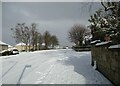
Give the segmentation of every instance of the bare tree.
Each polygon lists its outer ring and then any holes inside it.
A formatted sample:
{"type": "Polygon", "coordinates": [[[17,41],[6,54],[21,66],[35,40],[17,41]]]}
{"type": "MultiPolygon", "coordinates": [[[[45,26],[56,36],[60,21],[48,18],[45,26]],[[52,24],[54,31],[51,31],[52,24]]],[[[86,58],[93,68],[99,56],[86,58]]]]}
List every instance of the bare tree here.
{"type": "Polygon", "coordinates": [[[44,32],[43,36],[40,34],[36,28],[37,24],[36,26],[36,23],[33,23],[29,26],[25,25],[25,23],[22,24],[18,23],[15,28],[11,28],[12,32],[13,30],[14,37],[17,43],[18,42],[22,42],[26,44],[26,52],[28,50],[28,46],[30,51],[30,47],[32,43],[32,46],[33,50],[40,50],[40,48],[44,40],[45,46],[45,48],[48,49],[48,46],[54,45],[52,46],[58,45],[58,41],[57,37],[53,35],[52,37],[51,34],[47,31],[44,32]]]}
{"type": "Polygon", "coordinates": [[[44,39],[45,47],[47,50],[49,45],[50,47],[51,41],[51,34],[47,31],[45,31],[43,35],[44,39]]]}
{"type": "Polygon", "coordinates": [[[30,32],[29,27],[24,24],[26,23],[19,24],[21,23],[18,23],[15,28],[11,28],[11,29],[13,32],[14,37],[17,43],[20,42],[22,42],[26,44],[26,50],[27,52],[27,48],[29,41],[30,43],[30,32]]]}
{"type": "Polygon", "coordinates": [[[39,34],[38,32],[38,50],[42,49],[41,48],[42,42],[43,44],[43,37],[40,32],[39,34]]]}
{"type": "Polygon", "coordinates": [[[34,50],[35,50],[35,46],[37,41],[36,36],[37,38],[37,32],[36,25],[37,24],[33,23],[31,25],[31,42],[33,49],[34,50]]]}
{"type": "Polygon", "coordinates": [[[86,27],[80,24],[75,24],[71,29],[69,32],[69,40],[70,38],[71,42],[73,42],[78,46],[82,46],[83,44],[84,37],[87,36],[85,35],[89,33],[87,33],[88,29],[86,27]]]}
{"type": "Polygon", "coordinates": [[[51,35],[51,43],[53,49],[56,45],[58,45],[59,44],[58,39],[54,34],[52,37],[51,35]]]}

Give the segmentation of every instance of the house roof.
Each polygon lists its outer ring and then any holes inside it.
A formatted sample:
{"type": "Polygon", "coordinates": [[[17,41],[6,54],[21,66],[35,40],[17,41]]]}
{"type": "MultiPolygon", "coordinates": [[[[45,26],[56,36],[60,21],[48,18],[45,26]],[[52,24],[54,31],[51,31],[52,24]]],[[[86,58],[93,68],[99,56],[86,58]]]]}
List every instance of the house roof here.
{"type": "Polygon", "coordinates": [[[8,47],[10,48],[14,47],[8,44],[8,47]]]}
{"type": "Polygon", "coordinates": [[[9,45],[5,43],[1,41],[0,41],[0,45],[9,45]]]}
{"type": "Polygon", "coordinates": [[[16,46],[25,46],[26,44],[21,42],[21,43],[16,44],[16,46]]]}

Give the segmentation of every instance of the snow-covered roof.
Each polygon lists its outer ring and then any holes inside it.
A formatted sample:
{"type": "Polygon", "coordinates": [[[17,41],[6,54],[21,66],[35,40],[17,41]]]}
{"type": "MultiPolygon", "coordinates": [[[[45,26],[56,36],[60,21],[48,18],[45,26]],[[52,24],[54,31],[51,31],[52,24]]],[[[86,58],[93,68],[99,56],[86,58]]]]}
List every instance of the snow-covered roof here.
{"type": "Polygon", "coordinates": [[[5,43],[1,41],[0,41],[0,45],[9,45],[5,43]]]}
{"type": "Polygon", "coordinates": [[[12,48],[14,46],[12,46],[8,44],[8,48],[12,48]]]}
{"type": "Polygon", "coordinates": [[[21,42],[21,43],[16,44],[16,46],[25,46],[26,44],[21,42]]]}
{"type": "Polygon", "coordinates": [[[120,48],[120,44],[116,45],[112,45],[108,48],[112,49],[113,47],[113,49],[118,48],[120,48]]]}
{"type": "Polygon", "coordinates": [[[103,45],[110,43],[112,41],[109,41],[105,42],[97,43],[96,46],[103,45]]]}

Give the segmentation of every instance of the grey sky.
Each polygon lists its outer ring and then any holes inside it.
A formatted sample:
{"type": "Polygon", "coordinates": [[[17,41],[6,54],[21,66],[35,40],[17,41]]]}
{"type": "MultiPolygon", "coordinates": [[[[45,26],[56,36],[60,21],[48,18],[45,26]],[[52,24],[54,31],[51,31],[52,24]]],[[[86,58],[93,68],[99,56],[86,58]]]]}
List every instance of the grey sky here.
{"type": "Polygon", "coordinates": [[[16,44],[13,38],[12,37],[12,33],[10,30],[10,28],[15,27],[16,24],[18,23],[22,23],[24,22],[29,25],[34,22],[38,24],[38,25],[37,29],[42,33],[47,30],[51,32],[50,33],[55,35],[58,37],[59,41],[62,46],[71,45],[71,44],[68,39],[68,32],[73,25],[76,24],[82,24],[87,25],[89,24],[88,20],[90,15],[90,13],[92,13],[100,7],[100,4],[96,2],[96,4],[94,1],[91,11],[89,11],[89,8],[85,8],[90,6],[86,5],[88,3],[80,2],[3,2],[2,5],[2,40],[7,43],[13,45],[15,45],[16,44]]]}
{"type": "Polygon", "coordinates": [[[0,40],[2,40],[2,4],[0,0],[0,40]]]}

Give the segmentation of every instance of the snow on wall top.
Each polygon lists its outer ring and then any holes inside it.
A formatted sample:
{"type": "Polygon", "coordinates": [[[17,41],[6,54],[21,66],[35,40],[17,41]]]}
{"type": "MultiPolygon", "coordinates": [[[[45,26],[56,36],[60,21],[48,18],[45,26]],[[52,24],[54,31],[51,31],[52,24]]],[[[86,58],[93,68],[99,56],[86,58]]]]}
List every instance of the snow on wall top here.
{"type": "Polygon", "coordinates": [[[0,45],[9,45],[5,43],[1,41],[0,41],[0,45]]]}
{"type": "Polygon", "coordinates": [[[92,41],[91,44],[93,44],[97,42],[100,42],[100,40],[94,40],[96,41],[92,41]]]}
{"type": "Polygon", "coordinates": [[[16,44],[16,46],[25,46],[27,44],[23,43],[20,43],[16,44]]]}
{"type": "Polygon", "coordinates": [[[96,46],[103,45],[110,43],[112,41],[109,41],[105,42],[97,43],[96,46]]]}
{"type": "Polygon", "coordinates": [[[110,49],[115,48],[120,48],[120,44],[116,45],[113,45],[109,47],[110,49]]]}

